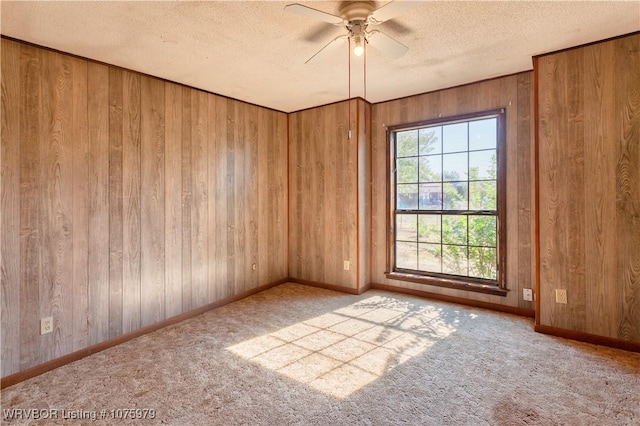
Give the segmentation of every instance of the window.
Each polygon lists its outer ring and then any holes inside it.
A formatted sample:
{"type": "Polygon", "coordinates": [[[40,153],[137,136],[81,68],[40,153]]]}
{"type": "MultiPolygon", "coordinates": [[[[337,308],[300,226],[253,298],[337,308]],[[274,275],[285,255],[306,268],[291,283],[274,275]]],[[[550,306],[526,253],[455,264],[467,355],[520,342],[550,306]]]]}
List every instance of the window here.
{"type": "Polygon", "coordinates": [[[390,277],[504,295],[505,250],[504,177],[505,173],[504,144],[504,111],[500,110],[467,116],[391,128],[389,135],[392,162],[390,172],[390,226],[392,230],[389,254],[390,277]]]}

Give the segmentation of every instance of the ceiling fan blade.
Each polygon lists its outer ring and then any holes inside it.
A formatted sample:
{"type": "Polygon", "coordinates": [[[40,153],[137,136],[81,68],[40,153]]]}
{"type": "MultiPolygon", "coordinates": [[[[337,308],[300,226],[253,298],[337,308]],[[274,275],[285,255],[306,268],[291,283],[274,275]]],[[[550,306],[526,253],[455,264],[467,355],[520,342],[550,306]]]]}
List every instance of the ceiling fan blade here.
{"type": "Polygon", "coordinates": [[[323,57],[329,53],[336,51],[340,47],[344,45],[342,44],[348,40],[348,35],[342,35],[335,38],[328,43],[317,52],[304,63],[307,64],[313,61],[316,61],[319,57],[323,57]]]}
{"type": "Polygon", "coordinates": [[[371,13],[368,18],[370,24],[379,24],[391,19],[425,3],[424,1],[400,1],[396,0],[388,3],[371,13]]]}
{"type": "Polygon", "coordinates": [[[367,34],[367,39],[370,45],[380,51],[387,56],[393,59],[396,59],[404,55],[409,48],[396,40],[378,31],[373,31],[367,34]]]}
{"type": "Polygon", "coordinates": [[[286,6],[285,6],[284,10],[290,13],[315,19],[319,20],[335,25],[339,25],[343,24],[344,20],[340,17],[332,15],[328,13],[324,12],[299,4],[291,4],[286,6]]]}

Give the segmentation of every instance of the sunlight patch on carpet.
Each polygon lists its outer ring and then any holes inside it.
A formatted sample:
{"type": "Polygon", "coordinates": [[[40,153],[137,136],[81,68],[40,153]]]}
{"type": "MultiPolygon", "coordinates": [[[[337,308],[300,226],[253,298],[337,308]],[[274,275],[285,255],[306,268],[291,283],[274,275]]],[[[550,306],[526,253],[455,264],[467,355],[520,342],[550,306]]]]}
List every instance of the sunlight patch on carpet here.
{"type": "Polygon", "coordinates": [[[392,297],[375,296],[359,302],[242,342],[226,349],[238,356],[297,381],[326,394],[342,399],[373,382],[393,369],[425,351],[439,340],[445,338],[455,331],[455,327],[443,318],[441,310],[428,306],[419,306],[392,297]]]}

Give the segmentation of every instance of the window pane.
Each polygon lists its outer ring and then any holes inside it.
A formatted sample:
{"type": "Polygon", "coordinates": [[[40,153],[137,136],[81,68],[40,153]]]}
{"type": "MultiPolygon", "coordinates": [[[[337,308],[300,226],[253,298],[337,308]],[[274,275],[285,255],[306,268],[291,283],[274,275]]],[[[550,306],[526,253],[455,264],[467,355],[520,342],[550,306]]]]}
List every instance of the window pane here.
{"type": "Polygon", "coordinates": [[[446,273],[460,275],[467,275],[468,271],[468,262],[467,247],[465,246],[443,245],[443,273],[446,273]]]}
{"type": "Polygon", "coordinates": [[[443,184],[444,210],[468,210],[468,204],[467,199],[468,193],[468,182],[458,182],[448,183],[446,182],[443,184]]]}
{"type": "Polygon", "coordinates": [[[397,157],[401,157],[414,156],[418,155],[418,130],[412,130],[410,131],[399,132],[396,134],[397,146],[397,157]]]}
{"type": "Polygon", "coordinates": [[[466,153],[450,154],[443,155],[443,181],[453,181],[468,180],[468,154],[466,153]]]}
{"type": "Polygon", "coordinates": [[[441,264],[442,256],[442,250],[440,244],[419,244],[418,252],[419,254],[418,265],[418,269],[423,271],[436,272],[442,272],[441,264]]]}
{"type": "Polygon", "coordinates": [[[496,216],[469,216],[469,244],[473,245],[489,247],[496,247],[496,216]]]}
{"type": "Polygon", "coordinates": [[[396,217],[396,239],[406,241],[417,241],[418,232],[417,225],[417,215],[407,214],[397,214],[396,217]]]}
{"type": "Polygon", "coordinates": [[[498,280],[498,225],[499,217],[497,212],[498,182],[502,185],[504,180],[498,180],[498,134],[502,132],[502,113],[491,112],[495,116],[475,117],[461,122],[459,117],[447,122],[443,121],[417,129],[398,131],[393,135],[395,154],[395,168],[391,177],[395,182],[396,207],[394,221],[395,267],[402,271],[423,271],[429,273],[498,280]]]}
{"type": "Polygon", "coordinates": [[[396,268],[410,269],[417,270],[417,243],[401,242],[396,242],[396,268]]]}
{"type": "Polygon", "coordinates": [[[427,184],[420,184],[420,199],[419,208],[423,210],[442,210],[443,195],[442,192],[442,183],[429,183],[427,184]]]}
{"type": "Polygon", "coordinates": [[[496,150],[487,150],[483,151],[469,152],[469,180],[490,179],[496,179],[497,161],[496,150]]]}
{"type": "Polygon", "coordinates": [[[492,148],[496,148],[497,144],[497,117],[488,119],[473,121],[469,123],[469,150],[475,150],[492,148]]]}
{"type": "Polygon", "coordinates": [[[438,154],[442,152],[442,143],[441,139],[442,127],[438,126],[438,127],[425,128],[419,130],[419,149],[420,155],[434,154],[438,154]]]}
{"type": "Polygon", "coordinates": [[[469,185],[470,209],[475,210],[497,210],[497,204],[496,202],[497,198],[496,181],[478,181],[476,182],[470,182],[469,185]]]}
{"type": "Polygon", "coordinates": [[[433,156],[427,156],[419,157],[419,174],[420,182],[438,182],[442,181],[442,167],[441,162],[443,157],[439,155],[435,155],[433,156]]]}
{"type": "Polygon", "coordinates": [[[468,151],[467,123],[457,123],[443,126],[443,152],[449,152],[468,151]]]}
{"type": "Polygon", "coordinates": [[[397,175],[398,183],[418,183],[418,158],[404,158],[397,160],[397,175]]]}
{"type": "Polygon", "coordinates": [[[418,184],[397,184],[397,208],[400,209],[410,210],[414,210],[418,209],[418,184]]]}
{"type": "Polygon", "coordinates": [[[497,251],[495,248],[477,247],[469,247],[469,275],[481,278],[497,280],[497,251]]]}
{"type": "Polygon", "coordinates": [[[438,215],[419,215],[418,220],[418,234],[420,242],[424,242],[439,243],[441,240],[441,217],[438,215]]]}
{"type": "Polygon", "coordinates": [[[442,215],[442,242],[446,244],[452,244],[467,245],[467,216],[461,215],[442,215]]]}

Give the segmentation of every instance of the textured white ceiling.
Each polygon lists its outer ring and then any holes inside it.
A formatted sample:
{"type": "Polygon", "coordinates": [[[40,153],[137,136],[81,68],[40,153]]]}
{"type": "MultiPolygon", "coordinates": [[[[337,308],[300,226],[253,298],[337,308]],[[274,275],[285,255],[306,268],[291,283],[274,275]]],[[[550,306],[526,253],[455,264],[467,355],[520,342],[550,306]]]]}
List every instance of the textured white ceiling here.
{"type": "MultiPolygon", "coordinates": [[[[209,91],[282,111],[289,112],[345,99],[348,93],[347,50],[306,65],[305,61],[330,40],[345,31],[341,28],[287,13],[283,9],[286,4],[297,2],[337,15],[341,2],[315,2],[294,0],[290,2],[270,1],[247,1],[185,2],[157,1],[119,2],[103,1],[1,2],[1,34],[171,80],[209,91]]],[[[428,1],[418,5],[412,11],[376,27],[409,47],[408,54],[392,61],[370,48],[367,57],[367,101],[377,102],[532,69],[532,56],[640,30],[640,0],[615,2],[601,1],[568,2],[564,1],[428,1]]],[[[362,60],[354,58],[352,65],[352,96],[363,96],[362,60]]]]}

